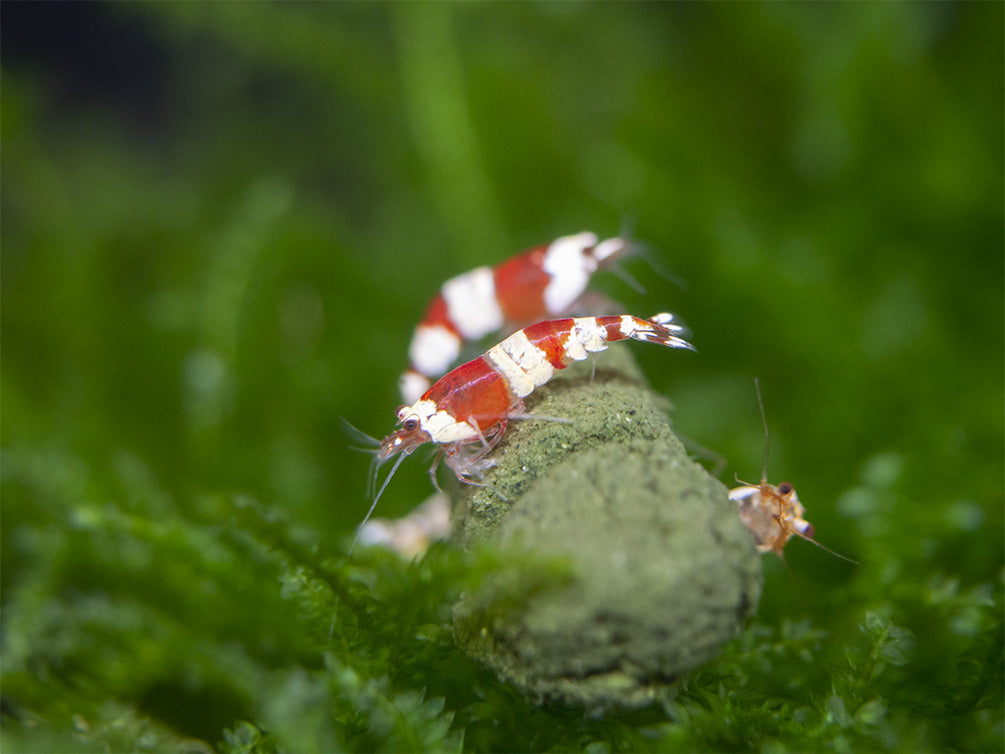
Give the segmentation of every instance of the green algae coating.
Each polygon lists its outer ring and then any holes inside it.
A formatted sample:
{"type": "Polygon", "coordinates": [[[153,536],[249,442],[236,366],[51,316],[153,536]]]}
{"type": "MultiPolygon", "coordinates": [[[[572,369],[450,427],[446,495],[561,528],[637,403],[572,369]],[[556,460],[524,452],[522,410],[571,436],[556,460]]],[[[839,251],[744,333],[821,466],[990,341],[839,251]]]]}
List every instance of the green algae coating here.
{"type": "Polygon", "coordinates": [[[761,587],[760,558],[723,485],[687,457],[684,447],[668,427],[662,400],[645,388],[629,356],[605,360],[591,380],[590,369],[553,382],[527,407],[536,413],[574,418],[573,423],[521,422],[513,427],[494,454],[498,465],[486,478],[487,487],[464,489],[455,507],[459,539],[468,547],[488,545],[513,553],[514,567],[497,571],[454,607],[455,634],[461,647],[537,701],[556,700],[597,710],[644,706],[668,691],[682,674],[713,657],[721,645],[735,636],[758,603],[761,587]],[[533,574],[521,565],[533,562],[533,574]]]}

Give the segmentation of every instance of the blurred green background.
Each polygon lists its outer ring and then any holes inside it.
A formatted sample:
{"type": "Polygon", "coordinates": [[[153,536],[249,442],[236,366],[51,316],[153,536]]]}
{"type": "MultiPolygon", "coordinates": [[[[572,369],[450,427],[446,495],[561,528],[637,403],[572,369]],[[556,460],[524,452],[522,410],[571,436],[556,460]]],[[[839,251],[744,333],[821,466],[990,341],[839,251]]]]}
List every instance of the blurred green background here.
{"type": "MultiPolygon", "coordinates": [[[[350,451],[340,418],[378,437],[390,431],[411,328],[444,278],[571,232],[632,233],[652,254],[625,263],[646,292],[605,274],[595,286],[639,315],[673,310],[691,327],[698,356],[675,358],[634,348],[655,389],[671,398],[679,433],[729,459],[724,479],[758,480],[765,445],[752,382],[759,376],[771,431],[769,478],[794,482],[821,543],[860,562],[855,567],[801,541],[787,547],[787,566],[768,558],[759,627],[804,620],[818,632],[822,660],[801,691],[778,665],[751,705],[783,717],[803,703],[830,723],[801,727],[832,746],[994,749],[1002,744],[1003,414],[1003,4],[348,3],[287,5],[232,3],[5,5],[2,9],[2,575],[5,727],[12,747],[139,746],[136,739],[112,739],[103,698],[179,735],[218,746],[238,720],[282,719],[228,651],[271,671],[299,664],[318,647],[291,637],[323,632],[331,615],[300,619],[266,555],[248,564],[242,540],[263,537],[234,510],[261,505],[261,521],[283,520],[311,558],[338,558],[366,509],[367,456],[350,451]],[[878,715],[842,718],[830,705],[855,652],[846,647],[871,630],[911,639],[878,715]],[[205,643],[192,661],[185,627],[205,643]]],[[[454,688],[436,717],[473,748],[638,747],[627,728],[549,741],[475,730],[473,701],[454,688]]],[[[800,747],[799,735],[752,724],[747,739],[685,726],[680,708],[649,742],[658,749],[800,747]]],[[[296,740],[269,728],[280,748],[441,748],[445,739],[413,740],[364,736],[343,717],[320,712],[328,738],[296,740]]],[[[380,505],[383,515],[401,515],[431,491],[424,459],[404,464],[380,505]]],[[[366,557],[336,573],[381,591],[366,557]]],[[[387,682],[399,695],[437,685],[419,671],[387,682]]],[[[388,559],[405,595],[418,588],[388,559]]]]}

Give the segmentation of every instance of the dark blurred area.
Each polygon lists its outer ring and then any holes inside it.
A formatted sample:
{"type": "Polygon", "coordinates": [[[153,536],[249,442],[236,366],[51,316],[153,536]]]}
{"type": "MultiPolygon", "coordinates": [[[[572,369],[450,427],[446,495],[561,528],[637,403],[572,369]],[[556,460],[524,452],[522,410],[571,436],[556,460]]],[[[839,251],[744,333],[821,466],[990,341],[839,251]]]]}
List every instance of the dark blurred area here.
{"type": "Polygon", "coordinates": [[[12,73],[33,75],[47,89],[50,105],[55,111],[94,107],[111,108],[136,128],[156,128],[165,117],[167,76],[169,53],[141,19],[123,15],[107,4],[96,2],[25,2],[14,0],[3,4],[0,31],[0,64],[12,73]]]}

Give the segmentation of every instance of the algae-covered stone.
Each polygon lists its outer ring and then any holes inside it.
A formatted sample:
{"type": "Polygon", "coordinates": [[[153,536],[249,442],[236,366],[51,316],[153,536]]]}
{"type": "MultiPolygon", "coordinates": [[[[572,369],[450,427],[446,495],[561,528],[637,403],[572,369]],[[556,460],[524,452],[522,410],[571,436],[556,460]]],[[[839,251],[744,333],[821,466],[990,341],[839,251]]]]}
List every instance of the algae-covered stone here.
{"type": "Polygon", "coordinates": [[[760,558],[724,487],[690,459],[661,412],[660,400],[641,386],[631,370],[616,368],[607,375],[573,379],[550,390],[534,408],[537,413],[576,418],[572,423],[525,422],[496,456],[500,467],[485,479],[489,485],[469,493],[459,535],[470,548],[484,543],[513,553],[514,568],[502,569],[455,605],[455,633],[461,646],[536,700],[555,699],[596,710],[647,705],[684,673],[713,657],[721,645],[735,636],[759,600],[761,583],[760,558]]]}

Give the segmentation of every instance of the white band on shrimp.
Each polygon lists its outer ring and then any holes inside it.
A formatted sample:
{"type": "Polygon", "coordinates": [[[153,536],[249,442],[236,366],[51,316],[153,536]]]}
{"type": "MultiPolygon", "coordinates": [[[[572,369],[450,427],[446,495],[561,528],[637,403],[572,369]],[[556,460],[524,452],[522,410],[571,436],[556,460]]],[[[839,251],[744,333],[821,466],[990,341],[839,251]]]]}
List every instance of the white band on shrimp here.
{"type": "Polygon", "coordinates": [[[415,370],[421,374],[428,376],[439,376],[446,372],[453,362],[458,358],[461,348],[461,340],[456,333],[441,325],[428,325],[420,324],[416,329],[409,348],[409,354],[410,362],[415,370]]]}
{"type": "Polygon", "coordinates": [[[552,278],[544,290],[544,300],[547,311],[556,315],[566,311],[580,297],[587,286],[590,276],[597,268],[596,262],[586,251],[597,244],[599,238],[594,234],[587,231],[578,234],[557,239],[548,248],[542,267],[552,278]]]}
{"type": "Polygon", "coordinates": [[[442,286],[442,295],[446,303],[450,320],[465,340],[476,340],[501,328],[504,321],[504,317],[495,294],[494,271],[488,267],[481,267],[449,280],[442,286]]]}

